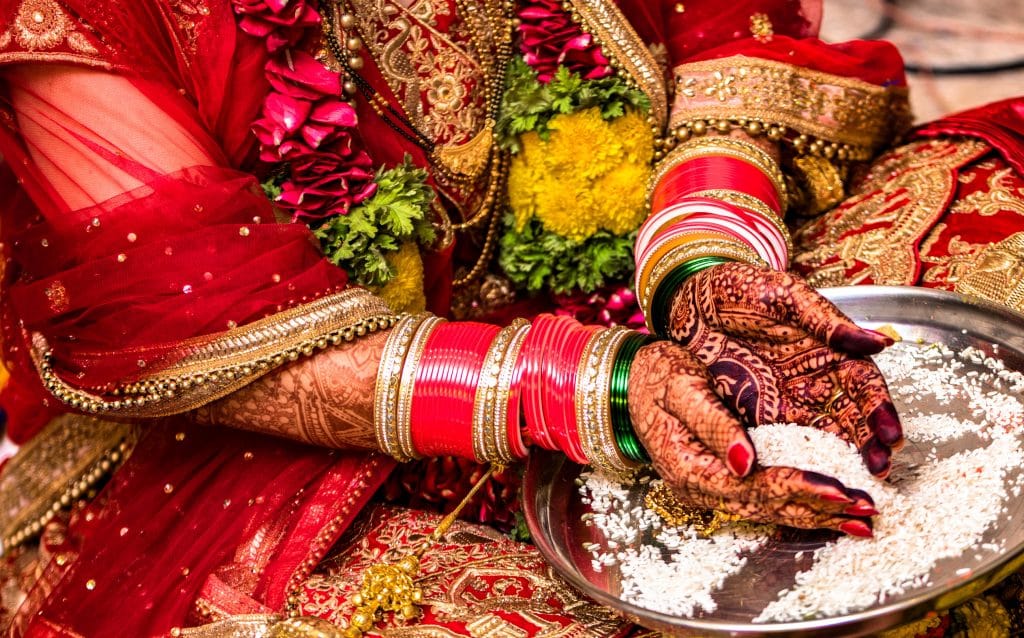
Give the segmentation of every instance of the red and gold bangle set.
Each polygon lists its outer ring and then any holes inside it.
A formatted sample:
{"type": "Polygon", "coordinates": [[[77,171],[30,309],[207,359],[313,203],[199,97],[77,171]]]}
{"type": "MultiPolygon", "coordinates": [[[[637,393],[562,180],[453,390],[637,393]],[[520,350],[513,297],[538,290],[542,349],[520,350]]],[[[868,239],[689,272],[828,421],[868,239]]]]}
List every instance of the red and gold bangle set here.
{"type": "Polygon", "coordinates": [[[787,200],[785,181],[777,162],[761,148],[748,141],[727,137],[697,138],[676,147],[662,162],[652,176],[648,193],[652,213],[639,230],[635,246],[637,293],[650,328],[655,331],[663,326],[658,290],[667,281],[675,288],[686,277],[706,267],[727,261],[738,261],[783,270],[787,268],[792,242],[782,218],[787,200]]]}
{"type": "Polygon", "coordinates": [[[619,474],[638,466],[643,454],[624,454],[617,443],[623,436],[623,413],[612,409],[614,392],[617,405],[625,405],[625,375],[612,373],[629,365],[644,336],[619,326],[609,329],[584,325],[569,317],[540,314],[531,324],[521,319],[504,328],[473,322],[451,323],[425,313],[401,318],[388,337],[378,371],[375,404],[376,435],[379,448],[401,461],[430,456],[454,455],[504,465],[526,457],[529,443],[565,453],[570,459],[619,474]]]}

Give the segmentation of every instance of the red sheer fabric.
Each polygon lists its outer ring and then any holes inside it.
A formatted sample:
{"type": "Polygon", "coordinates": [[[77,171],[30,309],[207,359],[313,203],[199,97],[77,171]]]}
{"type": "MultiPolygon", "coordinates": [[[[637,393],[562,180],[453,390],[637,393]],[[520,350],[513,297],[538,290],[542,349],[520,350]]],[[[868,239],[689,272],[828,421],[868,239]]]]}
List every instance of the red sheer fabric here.
{"type": "MultiPolygon", "coordinates": [[[[176,119],[189,112],[180,93],[140,80],[133,81],[94,70],[60,67],[7,73],[8,93],[20,133],[0,136],[0,152],[8,158],[32,200],[6,212],[2,231],[14,262],[8,292],[14,315],[26,333],[43,333],[53,349],[58,372],[78,385],[95,388],[130,380],[172,361],[183,340],[223,331],[345,286],[344,273],[324,260],[308,230],[303,225],[275,223],[273,211],[252,176],[228,167],[216,141],[196,125],[197,119],[176,119]]],[[[14,359],[24,376],[29,373],[22,343],[21,356],[14,359]]]]}
{"type": "Polygon", "coordinates": [[[54,562],[41,582],[60,581],[38,614],[25,618],[28,636],[162,636],[194,613],[192,606],[212,571],[240,561],[236,571],[244,570],[245,578],[228,579],[237,599],[246,599],[255,611],[280,610],[289,578],[310,558],[315,564],[368,500],[393,464],[388,458],[367,466],[367,460],[237,431],[202,429],[169,422],[152,427],[92,512],[84,516],[70,535],[83,537],[78,557],[65,572],[54,562]],[[321,532],[335,522],[334,532],[325,537],[321,532]],[[237,556],[238,547],[252,548],[246,555],[237,556]]]}
{"type": "MultiPolygon", "coordinates": [[[[897,50],[888,42],[853,41],[837,44],[827,44],[817,39],[822,15],[822,2],[818,0],[740,0],[736,2],[691,2],[679,3],[672,0],[661,0],[657,4],[661,9],[669,55],[673,66],[682,63],[741,55],[772,60],[831,74],[859,79],[882,86],[905,85],[902,60],[897,50]],[[767,16],[773,32],[770,38],[756,39],[751,32],[751,17],[757,14],[767,16]]],[[[650,4],[639,0],[621,0],[626,16],[639,15],[645,25],[652,21],[650,4]]]]}

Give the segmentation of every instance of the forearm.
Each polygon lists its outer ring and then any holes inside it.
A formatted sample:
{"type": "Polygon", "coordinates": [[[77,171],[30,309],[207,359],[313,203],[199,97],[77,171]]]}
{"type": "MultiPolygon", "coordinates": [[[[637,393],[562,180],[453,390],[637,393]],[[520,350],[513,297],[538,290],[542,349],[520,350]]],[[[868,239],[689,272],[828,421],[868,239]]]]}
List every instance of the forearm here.
{"type": "Polygon", "coordinates": [[[275,435],[320,446],[342,449],[377,449],[374,431],[373,399],[377,371],[388,332],[382,331],[351,342],[327,349],[265,376],[223,398],[194,411],[194,417],[199,423],[230,427],[275,435]]]}

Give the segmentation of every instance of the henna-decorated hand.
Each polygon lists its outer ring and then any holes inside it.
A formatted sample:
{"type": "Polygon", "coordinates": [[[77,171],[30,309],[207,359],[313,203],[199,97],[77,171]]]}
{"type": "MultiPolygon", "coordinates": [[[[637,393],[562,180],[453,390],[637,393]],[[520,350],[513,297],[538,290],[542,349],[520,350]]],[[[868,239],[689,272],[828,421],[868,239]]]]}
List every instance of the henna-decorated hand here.
{"type": "Polygon", "coordinates": [[[805,282],[787,273],[731,263],[704,270],[687,280],[673,298],[669,320],[670,336],[683,344],[709,368],[717,394],[749,425],[791,422],[825,429],[857,445],[869,470],[880,477],[889,473],[891,452],[902,445],[902,430],[883,376],[867,357],[892,344],[890,337],[860,328],[805,282]]]}
{"type": "Polygon", "coordinates": [[[711,388],[712,378],[704,366],[688,351],[680,345],[665,341],[641,347],[630,370],[628,403],[634,427],[662,479],[686,502],[735,514],[754,521],[775,523],[802,528],[828,528],[859,536],[872,536],[870,516],[877,513],[869,495],[863,491],[847,488],[837,480],[812,472],[786,467],[753,468],[752,446],[741,423],[711,388]]]}

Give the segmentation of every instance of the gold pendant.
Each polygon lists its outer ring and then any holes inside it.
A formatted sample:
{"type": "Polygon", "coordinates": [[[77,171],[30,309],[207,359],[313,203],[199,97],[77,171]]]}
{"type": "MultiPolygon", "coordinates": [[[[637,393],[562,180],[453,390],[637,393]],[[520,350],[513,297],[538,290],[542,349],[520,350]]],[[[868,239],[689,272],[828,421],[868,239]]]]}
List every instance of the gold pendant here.
{"type": "Polygon", "coordinates": [[[493,136],[494,122],[488,119],[482,129],[470,140],[464,144],[439,147],[433,152],[435,163],[452,175],[464,178],[475,179],[479,177],[490,161],[494,141],[493,136]]]}

